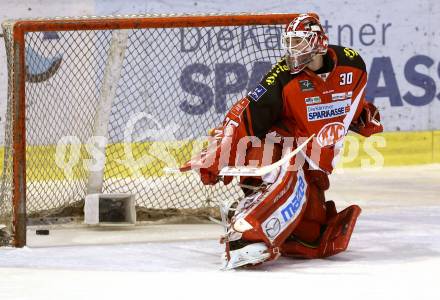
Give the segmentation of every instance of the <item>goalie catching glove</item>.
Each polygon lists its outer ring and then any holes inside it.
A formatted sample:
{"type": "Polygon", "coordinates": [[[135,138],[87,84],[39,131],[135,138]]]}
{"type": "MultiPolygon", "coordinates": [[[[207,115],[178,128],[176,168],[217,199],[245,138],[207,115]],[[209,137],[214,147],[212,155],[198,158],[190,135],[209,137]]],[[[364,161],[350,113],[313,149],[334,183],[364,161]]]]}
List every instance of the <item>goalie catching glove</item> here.
{"type": "Polygon", "coordinates": [[[380,121],[380,114],[378,109],[373,104],[369,102],[365,102],[364,106],[357,120],[353,120],[349,128],[352,131],[362,135],[363,136],[368,137],[375,133],[379,133],[383,131],[383,126],[380,121]]]}

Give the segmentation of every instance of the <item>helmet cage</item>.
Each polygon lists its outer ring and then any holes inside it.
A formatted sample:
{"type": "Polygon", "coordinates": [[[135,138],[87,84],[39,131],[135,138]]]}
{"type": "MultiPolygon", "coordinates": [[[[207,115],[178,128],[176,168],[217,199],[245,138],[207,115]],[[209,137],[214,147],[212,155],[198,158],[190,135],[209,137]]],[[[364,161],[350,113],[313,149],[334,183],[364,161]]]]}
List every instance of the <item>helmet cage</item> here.
{"type": "Polygon", "coordinates": [[[283,47],[286,53],[286,61],[291,73],[295,74],[299,72],[305,68],[307,64],[311,62],[313,58],[317,53],[317,35],[315,32],[307,31],[292,31],[283,33],[282,41],[283,47]]]}

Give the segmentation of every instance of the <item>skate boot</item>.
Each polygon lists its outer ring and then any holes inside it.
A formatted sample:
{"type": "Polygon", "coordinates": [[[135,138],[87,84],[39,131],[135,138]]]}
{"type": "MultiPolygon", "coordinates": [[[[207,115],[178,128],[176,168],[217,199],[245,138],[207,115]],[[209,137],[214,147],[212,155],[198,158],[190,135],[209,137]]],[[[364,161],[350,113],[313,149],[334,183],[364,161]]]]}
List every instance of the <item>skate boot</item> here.
{"type": "Polygon", "coordinates": [[[261,242],[251,242],[240,239],[233,241],[229,241],[229,250],[230,251],[226,250],[222,257],[222,270],[228,270],[233,269],[245,266],[249,266],[258,264],[263,262],[270,258],[269,250],[265,243],[261,242]]]}

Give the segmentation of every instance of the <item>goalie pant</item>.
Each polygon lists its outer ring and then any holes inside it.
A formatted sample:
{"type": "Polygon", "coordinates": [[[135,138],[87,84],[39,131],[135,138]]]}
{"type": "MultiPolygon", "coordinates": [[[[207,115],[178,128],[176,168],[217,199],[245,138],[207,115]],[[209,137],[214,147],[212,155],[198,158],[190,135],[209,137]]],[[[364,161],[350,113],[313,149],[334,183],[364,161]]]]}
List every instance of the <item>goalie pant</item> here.
{"type": "MultiPolygon", "coordinates": [[[[231,223],[233,231],[239,232],[242,240],[254,242],[264,242],[268,247],[273,260],[281,255],[308,258],[319,258],[331,256],[346,250],[357,219],[361,211],[358,205],[353,205],[337,213],[334,202],[325,200],[324,192],[329,188],[329,182],[327,174],[318,170],[310,170],[306,162],[299,170],[288,170],[289,164],[284,165],[268,178],[272,177],[266,188],[258,192],[249,193],[245,190],[246,197],[240,201],[231,223]]],[[[241,178],[241,182],[246,186],[252,185],[257,186],[261,180],[254,177],[241,178]]],[[[258,147],[248,153],[247,158],[262,154],[258,147]]]]}

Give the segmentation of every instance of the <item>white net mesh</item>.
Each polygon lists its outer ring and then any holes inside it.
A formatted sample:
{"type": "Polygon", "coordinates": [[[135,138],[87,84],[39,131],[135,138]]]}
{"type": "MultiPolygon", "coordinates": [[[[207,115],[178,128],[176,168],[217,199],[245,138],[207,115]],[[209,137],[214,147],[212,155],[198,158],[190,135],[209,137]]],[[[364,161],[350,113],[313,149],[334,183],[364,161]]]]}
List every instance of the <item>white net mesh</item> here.
{"type": "MultiPolygon", "coordinates": [[[[128,37],[125,44],[119,45],[123,53],[123,60],[119,68],[109,65],[114,30],[78,30],[31,32],[25,33],[26,93],[26,204],[28,216],[42,218],[72,211],[66,208],[83,200],[87,192],[87,185],[90,175],[87,163],[95,162],[87,145],[96,142],[97,119],[102,107],[103,94],[113,89],[114,95],[110,100],[109,112],[104,126],[107,130],[102,192],[127,192],[136,194],[137,207],[154,210],[197,211],[201,209],[214,207],[219,199],[241,196],[238,186],[204,187],[194,173],[168,175],[163,172],[164,167],[175,167],[189,159],[209,129],[218,125],[231,105],[248,93],[281,55],[280,37],[283,25],[253,25],[249,26],[235,26],[132,29],[127,31],[128,37]],[[104,78],[112,67],[118,80],[105,87],[104,78]]],[[[9,85],[8,110],[0,205],[0,214],[5,223],[10,223],[12,179],[12,108],[16,99],[14,95],[14,51],[10,24],[3,25],[8,55],[9,85]]]]}

